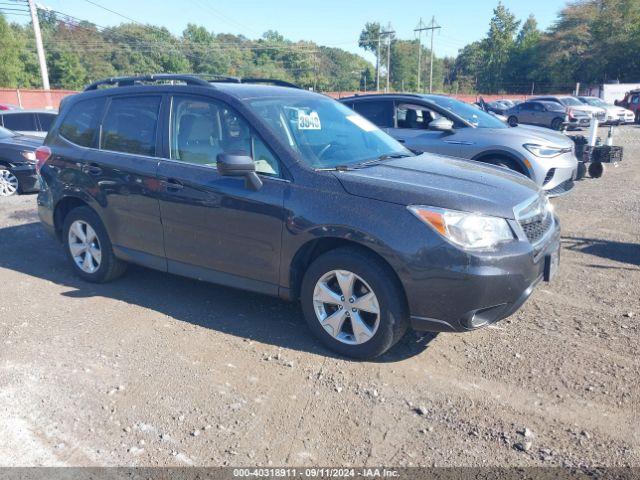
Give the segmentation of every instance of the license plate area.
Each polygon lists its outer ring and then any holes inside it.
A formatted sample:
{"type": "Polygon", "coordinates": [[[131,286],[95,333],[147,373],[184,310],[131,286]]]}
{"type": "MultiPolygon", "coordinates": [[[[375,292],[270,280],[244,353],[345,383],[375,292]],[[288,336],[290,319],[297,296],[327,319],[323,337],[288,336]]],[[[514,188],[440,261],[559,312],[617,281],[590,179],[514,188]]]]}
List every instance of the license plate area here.
{"type": "Polygon", "coordinates": [[[551,253],[545,256],[544,275],[544,282],[550,282],[554,278],[558,270],[559,264],[559,248],[551,253]]]}

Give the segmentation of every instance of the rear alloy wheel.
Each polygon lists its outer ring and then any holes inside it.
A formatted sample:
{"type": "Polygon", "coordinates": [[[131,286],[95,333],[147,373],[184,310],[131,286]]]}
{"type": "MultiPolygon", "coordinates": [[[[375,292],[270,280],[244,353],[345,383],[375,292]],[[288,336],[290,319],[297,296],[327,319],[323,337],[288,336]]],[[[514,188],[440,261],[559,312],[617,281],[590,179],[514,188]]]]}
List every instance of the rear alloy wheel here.
{"type": "Polygon", "coordinates": [[[17,177],[8,169],[6,167],[0,166],[0,197],[6,197],[14,195],[18,193],[19,189],[19,182],[17,177]]]}
{"type": "Polygon", "coordinates": [[[76,273],[87,282],[102,283],[110,281],[121,275],[126,270],[126,264],[115,256],[109,237],[97,213],[88,207],[79,207],[69,212],[64,221],[63,233],[64,245],[67,255],[76,273]]]}
{"type": "Polygon", "coordinates": [[[301,286],[300,298],[307,323],[312,332],[329,348],[343,355],[356,358],[367,359],[377,357],[388,350],[400,340],[406,331],[409,321],[404,293],[391,268],[379,258],[358,247],[345,247],[327,252],[316,259],[308,268],[301,286]]]}
{"type": "Polygon", "coordinates": [[[555,118],[552,122],[551,125],[551,129],[558,131],[560,131],[562,128],[563,120],[559,118],[555,118]]]}
{"type": "Polygon", "coordinates": [[[518,126],[518,121],[517,117],[513,116],[510,116],[508,119],[508,123],[511,127],[515,127],[518,126]]]}

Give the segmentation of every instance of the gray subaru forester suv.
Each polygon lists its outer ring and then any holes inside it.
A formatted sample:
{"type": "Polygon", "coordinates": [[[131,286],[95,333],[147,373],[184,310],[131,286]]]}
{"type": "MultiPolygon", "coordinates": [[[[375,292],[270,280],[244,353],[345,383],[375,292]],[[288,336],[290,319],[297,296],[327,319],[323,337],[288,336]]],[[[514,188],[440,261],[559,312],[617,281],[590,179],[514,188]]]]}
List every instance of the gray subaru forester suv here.
{"type": "Polygon", "coordinates": [[[574,187],[578,163],[574,150],[574,144],[566,135],[530,125],[511,127],[494,116],[465,103],[443,95],[399,94],[376,94],[344,98],[340,101],[371,121],[413,151],[427,152],[469,159],[509,168],[527,176],[540,186],[551,197],[566,194],[574,187]]]}

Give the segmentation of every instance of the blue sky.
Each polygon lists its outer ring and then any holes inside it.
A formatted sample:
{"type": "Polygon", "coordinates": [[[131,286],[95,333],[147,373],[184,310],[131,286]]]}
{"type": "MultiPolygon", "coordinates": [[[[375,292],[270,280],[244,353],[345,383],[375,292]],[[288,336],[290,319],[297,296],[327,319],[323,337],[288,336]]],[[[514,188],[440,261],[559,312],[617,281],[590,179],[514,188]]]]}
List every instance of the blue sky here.
{"type": "MultiPolygon", "coordinates": [[[[436,55],[453,55],[466,44],[483,37],[488,29],[488,23],[497,0],[367,0],[325,0],[304,2],[291,0],[191,0],[178,1],[136,0],[91,0],[96,3],[141,22],[165,26],[174,33],[180,34],[188,22],[200,24],[215,32],[242,34],[254,39],[269,29],[277,30],[291,40],[312,40],[323,45],[334,46],[358,53],[364,53],[357,45],[358,36],[366,21],[378,21],[385,25],[390,21],[399,38],[415,38],[413,30],[422,16],[426,23],[435,15],[437,21],[443,28],[435,38],[436,55]]],[[[105,26],[118,24],[127,20],[117,15],[104,10],[85,0],[37,0],[38,4],[105,26]]],[[[504,4],[522,20],[532,12],[543,28],[549,27],[566,0],[504,0],[504,4]]],[[[25,17],[14,17],[15,21],[25,17]]]]}

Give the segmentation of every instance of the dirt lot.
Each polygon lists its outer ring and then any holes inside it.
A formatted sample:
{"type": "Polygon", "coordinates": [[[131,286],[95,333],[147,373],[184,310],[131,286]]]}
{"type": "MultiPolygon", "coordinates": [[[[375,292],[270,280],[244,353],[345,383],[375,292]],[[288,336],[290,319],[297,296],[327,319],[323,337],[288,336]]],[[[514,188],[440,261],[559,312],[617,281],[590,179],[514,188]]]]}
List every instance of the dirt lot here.
{"type": "Polygon", "coordinates": [[[617,137],[626,147],[624,164],[606,170],[603,179],[582,181],[571,195],[554,201],[563,223],[563,248],[560,274],[552,284],[541,285],[519,313],[495,326],[467,334],[408,335],[396,350],[374,363],[338,359],[317,345],[304,324],[298,307],[278,300],[134,267],[116,283],[98,286],[80,282],[66,264],[60,247],[39,227],[33,195],[0,200],[0,465],[302,465],[476,466],[489,465],[640,466],[640,339],[640,127],[628,126],[617,137]]]}

